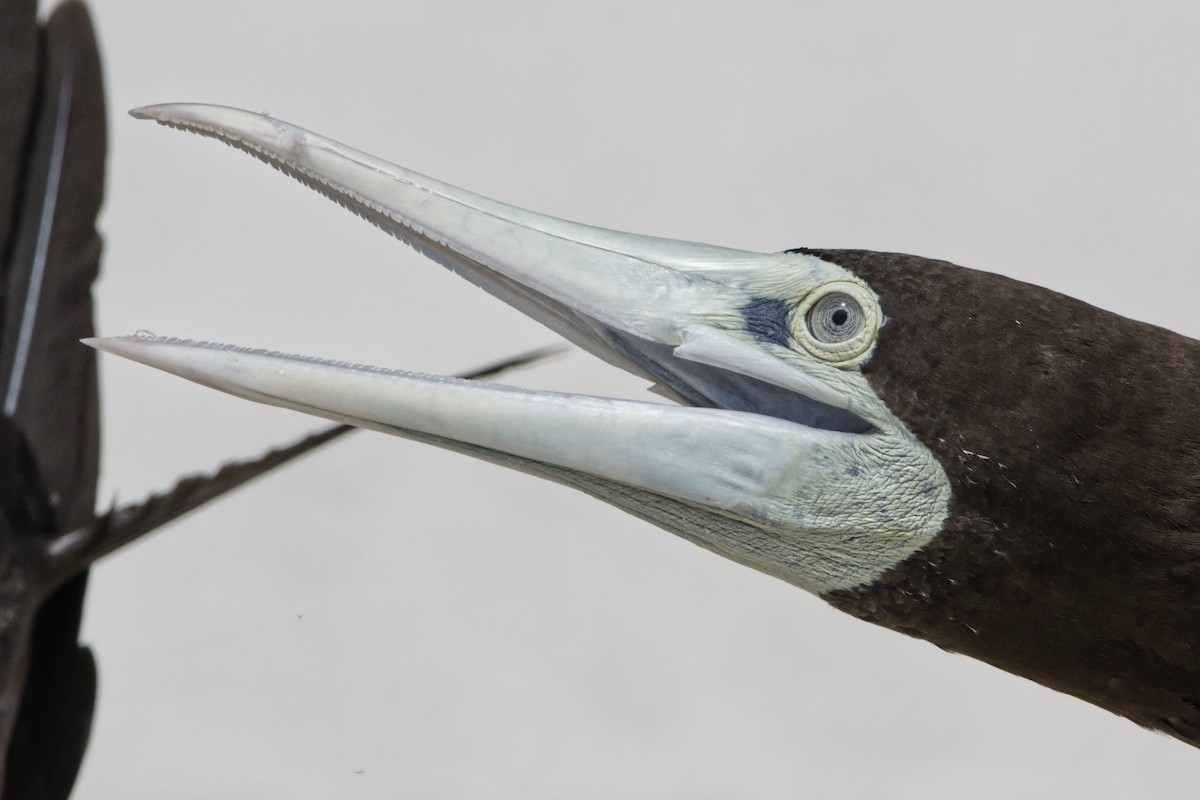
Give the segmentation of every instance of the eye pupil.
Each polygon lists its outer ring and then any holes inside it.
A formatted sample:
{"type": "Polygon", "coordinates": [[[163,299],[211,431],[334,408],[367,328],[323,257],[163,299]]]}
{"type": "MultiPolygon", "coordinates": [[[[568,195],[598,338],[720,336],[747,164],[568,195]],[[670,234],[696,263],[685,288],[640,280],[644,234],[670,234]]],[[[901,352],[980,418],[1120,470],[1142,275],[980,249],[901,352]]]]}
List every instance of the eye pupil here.
{"type": "Polygon", "coordinates": [[[834,280],[825,283],[800,300],[788,321],[793,342],[808,353],[826,363],[847,367],[857,365],[859,357],[868,353],[875,342],[877,332],[883,323],[882,309],[878,300],[867,286],[855,280],[834,280]]]}
{"type": "Polygon", "coordinates": [[[858,300],[849,294],[841,292],[833,291],[820,298],[809,309],[806,322],[812,337],[823,344],[835,345],[850,341],[864,331],[867,323],[866,315],[858,300]]]}

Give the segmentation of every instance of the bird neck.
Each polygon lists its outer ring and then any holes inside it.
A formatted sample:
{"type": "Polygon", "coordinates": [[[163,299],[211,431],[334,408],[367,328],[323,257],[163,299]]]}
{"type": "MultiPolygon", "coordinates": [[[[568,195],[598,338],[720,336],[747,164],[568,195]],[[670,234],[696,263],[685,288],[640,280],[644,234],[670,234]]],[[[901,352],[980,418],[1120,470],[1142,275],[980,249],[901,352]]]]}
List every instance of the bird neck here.
{"type": "Polygon", "coordinates": [[[869,586],[832,593],[825,599],[848,613],[977,659],[1084,700],[1200,747],[1200,549],[1192,536],[1142,530],[1102,530],[1063,536],[1061,531],[1022,529],[952,511],[942,535],[869,586]]]}

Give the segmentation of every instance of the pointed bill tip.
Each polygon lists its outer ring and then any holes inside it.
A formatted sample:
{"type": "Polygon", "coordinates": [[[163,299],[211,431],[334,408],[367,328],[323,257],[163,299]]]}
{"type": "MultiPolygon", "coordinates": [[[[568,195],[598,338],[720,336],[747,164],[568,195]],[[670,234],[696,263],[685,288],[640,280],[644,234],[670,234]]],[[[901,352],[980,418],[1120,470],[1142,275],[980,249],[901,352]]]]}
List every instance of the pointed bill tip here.
{"type": "Polygon", "coordinates": [[[137,119],[146,119],[155,121],[165,125],[195,128],[224,130],[229,127],[262,125],[265,121],[270,125],[280,125],[278,121],[270,120],[269,115],[219,105],[200,103],[166,103],[142,106],[130,110],[129,115],[137,119]]]}
{"type": "Polygon", "coordinates": [[[135,334],[123,336],[103,337],[98,336],[79,339],[80,343],[99,351],[137,360],[134,353],[143,348],[139,347],[139,344],[152,343],[162,338],[145,332],[139,332],[135,334]]]}
{"type": "Polygon", "coordinates": [[[166,124],[171,122],[189,108],[205,107],[201,104],[183,103],[164,103],[147,105],[131,109],[128,113],[135,119],[147,119],[166,124]]]}
{"type": "Polygon", "coordinates": [[[112,337],[89,337],[78,340],[83,344],[103,352],[129,357],[131,351],[130,342],[138,340],[152,340],[158,337],[145,334],[133,334],[135,335],[112,337]]]}
{"type": "Polygon", "coordinates": [[[173,122],[180,118],[185,118],[191,114],[199,113],[204,109],[219,109],[223,107],[194,103],[164,103],[147,105],[131,109],[128,113],[136,119],[147,119],[165,123],[173,122]]]}
{"type": "MultiPolygon", "coordinates": [[[[327,147],[334,147],[338,143],[318,137],[307,130],[275,118],[266,113],[259,113],[220,105],[197,103],[171,103],[139,107],[129,111],[132,116],[139,119],[149,119],[165,126],[183,130],[223,141],[271,163],[291,165],[293,161],[304,161],[313,157],[307,150],[312,141],[319,140],[327,147]]],[[[335,161],[346,160],[347,156],[343,153],[335,157],[335,161]]],[[[306,163],[305,169],[314,169],[314,165],[306,163]]]]}
{"type": "Polygon", "coordinates": [[[187,364],[179,364],[178,353],[198,349],[204,349],[207,344],[158,336],[148,332],[139,332],[131,335],[108,337],[95,337],[80,341],[100,351],[188,377],[181,369],[187,364]]]}

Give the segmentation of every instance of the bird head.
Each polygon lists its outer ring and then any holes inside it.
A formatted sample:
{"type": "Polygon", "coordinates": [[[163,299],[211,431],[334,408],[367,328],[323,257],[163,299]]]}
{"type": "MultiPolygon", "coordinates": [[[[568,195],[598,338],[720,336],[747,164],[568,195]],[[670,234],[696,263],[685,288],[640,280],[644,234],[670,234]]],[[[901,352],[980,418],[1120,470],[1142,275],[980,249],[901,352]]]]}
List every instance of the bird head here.
{"type": "Polygon", "coordinates": [[[359,214],[605,361],[652,381],[656,392],[677,404],[623,401],[460,383],[438,378],[144,336],[102,340],[100,347],[240,395],[474,452],[583,489],[710,549],[817,593],[865,585],[927,543],[942,528],[950,489],[941,467],[872,387],[869,372],[882,333],[891,324],[874,288],[851,270],[811,253],[755,253],[599,229],[516,209],[400,168],[273,118],[219,107],[189,105],[142,108],[136,114],[222,139],[278,167],[359,214]]]}
{"type": "Polygon", "coordinates": [[[1173,597],[1195,587],[1195,578],[1169,582],[1179,541],[1159,541],[1145,532],[1184,526],[1197,509],[1158,472],[1127,470],[1130,448],[1149,445],[1153,464],[1199,471],[1197,425],[1163,426],[1157,413],[1195,407],[1196,343],[1031,285],[933,260],[885,253],[810,249],[757,253],[599,229],[515,208],[423,176],[271,117],[216,106],[166,105],[138,109],[136,115],[225,141],[298,179],[605,361],[649,380],[672,404],[539,392],[257,350],[142,335],[99,340],[98,347],[234,394],[446,447],[573,486],[720,554],[826,598],[850,613],[982,659],[1184,737],[1195,736],[1196,705],[1180,708],[1181,689],[1195,672],[1195,602],[1152,621],[1185,645],[1127,645],[1146,615],[1117,588],[1151,569],[1157,589],[1173,597]],[[1162,390],[1129,399],[1148,380],[1162,390]]]}

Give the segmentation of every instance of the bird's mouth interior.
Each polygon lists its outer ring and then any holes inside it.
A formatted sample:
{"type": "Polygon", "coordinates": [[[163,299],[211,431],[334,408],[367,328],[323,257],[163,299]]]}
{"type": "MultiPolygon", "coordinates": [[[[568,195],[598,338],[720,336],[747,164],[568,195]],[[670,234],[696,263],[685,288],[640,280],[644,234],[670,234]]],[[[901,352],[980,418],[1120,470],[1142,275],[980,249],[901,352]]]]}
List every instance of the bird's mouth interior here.
{"type": "Polygon", "coordinates": [[[799,393],[729,369],[689,361],[675,356],[672,347],[609,329],[604,342],[625,360],[633,363],[668,390],[673,398],[686,405],[764,415],[818,429],[850,433],[868,433],[876,430],[873,425],[853,412],[835,407],[799,393]]]}

